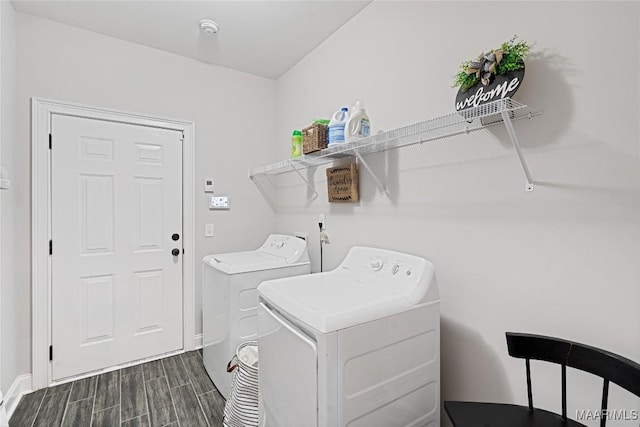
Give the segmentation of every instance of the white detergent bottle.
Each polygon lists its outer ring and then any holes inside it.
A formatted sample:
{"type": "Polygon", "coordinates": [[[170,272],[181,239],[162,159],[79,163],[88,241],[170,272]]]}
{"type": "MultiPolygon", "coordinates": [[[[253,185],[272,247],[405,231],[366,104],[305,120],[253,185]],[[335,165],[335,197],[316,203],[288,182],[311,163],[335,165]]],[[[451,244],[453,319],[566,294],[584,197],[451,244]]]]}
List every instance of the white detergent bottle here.
{"type": "Polygon", "coordinates": [[[363,103],[357,100],[351,111],[350,116],[345,127],[345,142],[350,142],[370,136],[370,122],[363,103]]]}
{"type": "Polygon", "coordinates": [[[328,148],[345,142],[345,128],[347,121],[349,117],[349,112],[347,107],[343,107],[334,114],[331,119],[328,128],[328,148]]]}

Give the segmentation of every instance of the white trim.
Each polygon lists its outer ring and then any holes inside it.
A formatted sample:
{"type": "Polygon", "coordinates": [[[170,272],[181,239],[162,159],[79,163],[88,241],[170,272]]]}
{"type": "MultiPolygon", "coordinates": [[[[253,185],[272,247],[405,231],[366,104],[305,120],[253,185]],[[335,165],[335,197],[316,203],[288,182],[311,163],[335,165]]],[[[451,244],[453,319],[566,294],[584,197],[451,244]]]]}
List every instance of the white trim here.
{"type": "Polygon", "coordinates": [[[203,335],[202,333],[194,336],[194,349],[199,349],[203,348],[203,335]]]}
{"type": "Polygon", "coordinates": [[[51,227],[50,218],[50,182],[48,137],[51,126],[51,114],[58,114],[120,122],[182,131],[184,136],[183,147],[183,241],[184,248],[183,263],[183,351],[194,350],[195,324],[195,206],[194,202],[195,180],[195,122],[186,121],[145,115],[40,98],[32,98],[32,230],[32,379],[34,389],[46,388],[51,382],[50,364],[48,358],[51,333],[50,286],[51,269],[48,248],[51,227]]]}
{"type": "Polygon", "coordinates": [[[22,396],[32,391],[32,378],[30,374],[26,374],[17,376],[7,393],[4,397],[4,402],[3,406],[6,411],[7,419],[10,419],[19,403],[22,396]]]}

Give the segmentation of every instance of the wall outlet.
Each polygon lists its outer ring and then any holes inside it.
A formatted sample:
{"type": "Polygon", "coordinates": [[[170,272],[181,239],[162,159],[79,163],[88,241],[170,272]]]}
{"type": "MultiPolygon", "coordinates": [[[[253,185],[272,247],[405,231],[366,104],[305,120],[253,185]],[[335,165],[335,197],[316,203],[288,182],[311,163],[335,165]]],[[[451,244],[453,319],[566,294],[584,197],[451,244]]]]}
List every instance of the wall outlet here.
{"type": "Polygon", "coordinates": [[[295,231],[294,233],[295,237],[299,238],[303,240],[308,241],[308,233],[306,232],[295,231]]]}

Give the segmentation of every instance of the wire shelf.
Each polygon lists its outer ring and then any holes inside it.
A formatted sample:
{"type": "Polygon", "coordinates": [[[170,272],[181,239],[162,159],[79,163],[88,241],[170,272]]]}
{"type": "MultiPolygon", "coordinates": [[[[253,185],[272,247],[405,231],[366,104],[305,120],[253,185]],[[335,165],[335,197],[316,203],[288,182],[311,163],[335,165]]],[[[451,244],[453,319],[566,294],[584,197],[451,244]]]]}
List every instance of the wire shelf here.
{"type": "Polygon", "coordinates": [[[507,113],[510,121],[534,117],[542,113],[509,98],[504,98],[464,110],[371,136],[349,143],[327,148],[317,152],[291,159],[282,160],[271,164],[249,170],[249,178],[263,174],[274,175],[303,169],[329,163],[343,157],[364,155],[441,139],[456,135],[467,134],[473,131],[504,122],[503,113],[507,113]]]}

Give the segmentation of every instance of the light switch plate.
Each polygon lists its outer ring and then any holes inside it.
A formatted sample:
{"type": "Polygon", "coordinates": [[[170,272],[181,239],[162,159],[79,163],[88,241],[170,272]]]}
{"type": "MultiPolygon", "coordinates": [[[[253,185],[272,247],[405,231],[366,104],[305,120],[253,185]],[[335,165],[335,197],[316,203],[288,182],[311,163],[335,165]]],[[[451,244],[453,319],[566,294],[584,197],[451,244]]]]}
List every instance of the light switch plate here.
{"type": "Polygon", "coordinates": [[[209,208],[212,209],[221,210],[230,209],[229,197],[225,195],[220,195],[218,196],[211,196],[209,204],[209,208]]]}
{"type": "Polygon", "coordinates": [[[214,224],[210,223],[206,223],[208,224],[205,224],[205,237],[213,237],[214,235],[214,224]]]}

